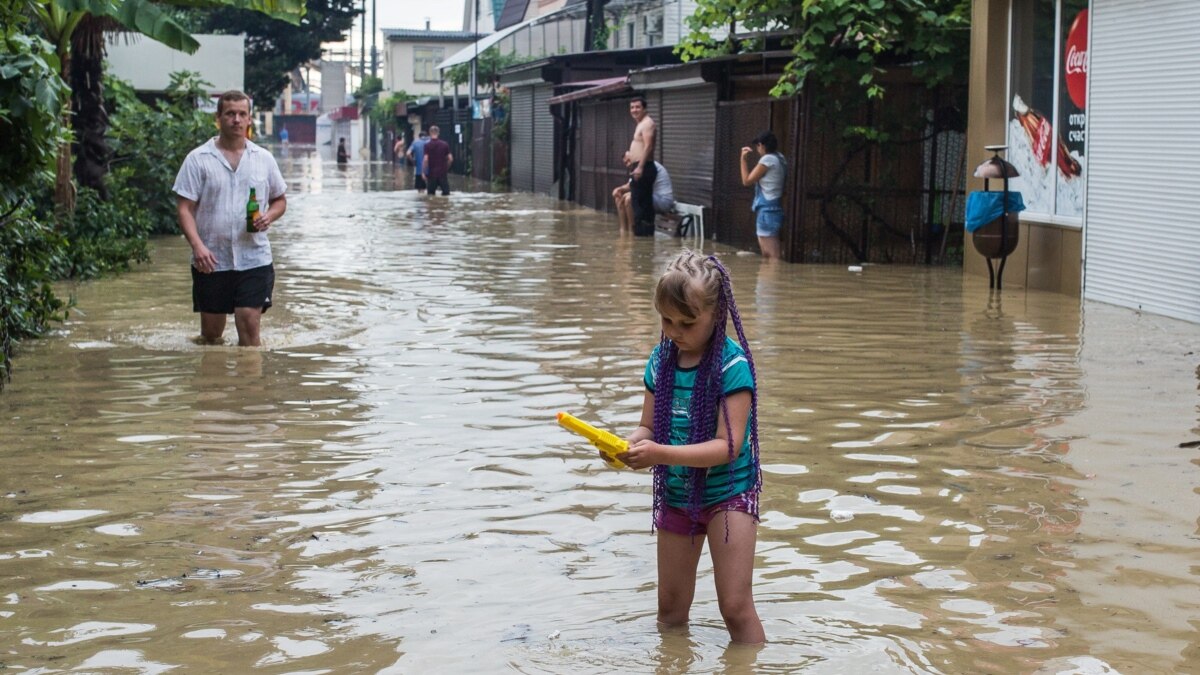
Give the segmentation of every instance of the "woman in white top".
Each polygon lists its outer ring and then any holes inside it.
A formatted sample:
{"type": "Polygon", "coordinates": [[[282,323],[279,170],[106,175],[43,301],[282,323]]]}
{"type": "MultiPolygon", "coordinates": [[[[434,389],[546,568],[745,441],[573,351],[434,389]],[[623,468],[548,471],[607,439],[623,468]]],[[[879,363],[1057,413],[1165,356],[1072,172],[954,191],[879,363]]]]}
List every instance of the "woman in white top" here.
{"type": "Polygon", "coordinates": [[[782,198],[787,171],[787,163],[783,156],[777,152],[779,140],[769,131],[763,131],[751,143],[752,147],[748,146],[741,148],[741,178],[744,186],[755,186],[755,196],[751,208],[756,214],[756,231],[762,254],[768,260],[780,259],[781,255],[780,232],[783,222],[782,198]],[[750,155],[753,151],[759,155],[759,162],[751,169],[750,155]]]}

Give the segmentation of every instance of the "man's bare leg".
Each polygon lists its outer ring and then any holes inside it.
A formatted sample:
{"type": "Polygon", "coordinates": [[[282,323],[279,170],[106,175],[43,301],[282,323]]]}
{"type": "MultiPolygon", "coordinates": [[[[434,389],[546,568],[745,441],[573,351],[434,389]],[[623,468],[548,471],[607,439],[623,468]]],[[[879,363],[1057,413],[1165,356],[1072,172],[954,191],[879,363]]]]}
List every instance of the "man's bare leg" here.
{"type": "Polygon", "coordinates": [[[238,332],[239,346],[260,346],[260,322],[263,309],[255,307],[237,307],[234,314],[236,327],[238,332]]]}
{"type": "Polygon", "coordinates": [[[221,340],[226,324],[226,315],[222,314],[206,313],[201,313],[201,340],[207,344],[219,344],[221,340]]]}
{"type": "Polygon", "coordinates": [[[614,192],[613,195],[614,206],[618,216],[619,227],[619,231],[623,232],[629,227],[626,218],[625,212],[623,208],[623,202],[625,197],[625,193],[620,193],[614,192]]]}
{"type": "Polygon", "coordinates": [[[622,231],[632,232],[633,228],[633,213],[631,192],[627,192],[622,195],[619,208],[621,213],[622,231]]]}

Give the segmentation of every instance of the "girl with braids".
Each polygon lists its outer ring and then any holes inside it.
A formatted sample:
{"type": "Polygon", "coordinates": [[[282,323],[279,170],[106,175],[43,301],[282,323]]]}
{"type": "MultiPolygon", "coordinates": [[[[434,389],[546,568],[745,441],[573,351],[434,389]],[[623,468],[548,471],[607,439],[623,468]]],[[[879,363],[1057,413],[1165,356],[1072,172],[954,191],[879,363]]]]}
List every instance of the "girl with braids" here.
{"type": "Polygon", "coordinates": [[[658,532],[658,621],[667,626],[686,625],[694,595],[698,563],[706,538],[711,551],[719,609],[734,642],[761,644],[766,639],[751,594],[761,480],[756,412],[756,374],[727,271],[716,259],[685,250],[671,263],[656,285],[654,305],[661,318],[661,339],[649,358],[644,377],[646,391],[640,425],[628,436],[629,450],[618,458],[633,469],[653,468],[653,523],[658,532]],[[725,334],[729,318],[736,331],[736,341],[725,334]]]}

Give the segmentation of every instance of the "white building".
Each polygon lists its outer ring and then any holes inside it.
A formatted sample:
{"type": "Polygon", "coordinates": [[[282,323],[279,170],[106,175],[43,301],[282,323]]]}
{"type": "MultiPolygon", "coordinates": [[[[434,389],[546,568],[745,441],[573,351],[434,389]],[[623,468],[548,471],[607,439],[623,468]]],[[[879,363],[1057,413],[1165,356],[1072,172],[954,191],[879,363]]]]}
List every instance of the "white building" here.
{"type": "Polygon", "coordinates": [[[436,95],[441,93],[441,74],[437,66],[449,56],[474,43],[477,34],[464,31],[444,31],[413,29],[385,29],[381,31],[386,42],[383,52],[383,85],[386,92],[402,91],[414,95],[436,95]]]}
{"type": "MultiPolygon", "coordinates": [[[[587,0],[494,0],[494,6],[502,6],[498,13],[490,14],[483,9],[490,0],[479,0],[481,11],[478,24],[481,28],[494,24],[495,31],[482,37],[478,44],[450,55],[439,66],[443,69],[472,60],[477,52],[494,46],[503,54],[515,55],[525,62],[556,55],[587,52],[585,43],[587,12],[587,0]]],[[[605,48],[609,50],[624,50],[678,44],[690,31],[685,21],[697,8],[696,0],[609,0],[604,9],[607,32],[605,48]]],[[[474,19],[472,15],[476,0],[465,0],[464,25],[469,26],[474,19]]],[[[715,38],[723,38],[724,32],[713,32],[715,38]]]]}
{"type": "Polygon", "coordinates": [[[189,54],[175,50],[149,38],[136,36],[129,40],[123,35],[110,37],[106,47],[108,70],[114,76],[129,82],[138,91],[162,92],[168,88],[171,74],[183,71],[198,72],[201,79],[211,84],[208,94],[219,95],[227,90],[244,90],[245,35],[193,35],[201,45],[195,53],[189,54]]]}

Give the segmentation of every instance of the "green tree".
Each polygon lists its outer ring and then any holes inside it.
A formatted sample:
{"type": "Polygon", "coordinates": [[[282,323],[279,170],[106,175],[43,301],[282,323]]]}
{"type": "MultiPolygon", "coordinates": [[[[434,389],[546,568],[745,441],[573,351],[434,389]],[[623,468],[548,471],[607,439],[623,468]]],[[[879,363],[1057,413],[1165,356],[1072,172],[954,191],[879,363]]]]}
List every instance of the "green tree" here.
{"type": "Polygon", "coordinates": [[[65,137],[61,113],[68,92],[58,76],[59,67],[53,46],[41,38],[26,34],[25,0],[0,0],[0,388],[11,377],[11,357],[19,339],[40,334],[51,321],[61,317],[65,304],[54,294],[52,273],[67,243],[60,233],[32,217],[31,199],[51,184],[55,152],[65,137]]]}
{"type": "MultiPolygon", "coordinates": [[[[487,87],[489,91],[494,93],[498,82],[499,72],[527,60],[513,53],[502,54],[498,46],[492,46],[479,53],[476,68],[476,74],[477,84],[487,87]]],[[[460,85],[469,83],[470,75],[470,63],[466,62],[450,67],[445,74],[445,79],[452,85],[460,85]]]]}
{"type": "Polygon", "coordinates": [[[917,76],[932,85],[954,77],[964,77],[969,51],[970,0],[698,0],[698,10],[687,20],[691,32],[676,49],[684,60],[760,49],[761,40],[740,41],[731,36],[723,40],[714,40],[709,32],[737,27],[740,32],[784,33],[784,44],[791,49],[792,59],[770,93],[783,98],[797,94],[807,82],[815,80],[822,83],[849,82],[861,87],[869,97],[883,96],[883,88],[876,77],[888,68],[911,63],[917,76]]]}
{"type": "Polygon", "coordinates": [[[165,97],[157,98],[151,105],[141,101],[130,84],[106,75],[106,106],[113,111],[109,134],[114,152],[110,177],[114,189],[131,195],[130,204],[148,218],[150,232],[158,234],[178,233],[176,198],[172,191],[175,175],[188,153],[213,135],[213,116],[196,108],[193,102],[211,86],[194,73],[173,73],[165,97]],[[146,143],[146,129],[153,129],[153,143],[146,143]]]}
{"type": "Polygon", "coordinates": [[[322,43],[344,40],[358,13],[359,0],[307,0],[307,11],[298,23],[287,22],[263,13],[230,7],[223,7],[210,12],[195,12],[188,25],[198,32],[246,35],[246,92],[251,95],[259,107],[272,105],[288,82],[288,74],[301,65],[320,59],[322,43]]]}
{"type": "Polygon", "coordinates": [[[402,90],[390,93],[388,97],[378,102],[378,104],[372,108],[368,114],[371,120],[381,127],[395,127],[396,123],[395,110],[397,106],[408,101],[414,100],[416,97],[402,90]]]}
{"type": "Polygon", "coordinates": [[[40,38],[25,35],[13,29],[15,24],[7,24],[0,35],[0,211],[6,211],[25,198],[33,187],[45,180],[48,185],[56,149],[66,138],[61,111],[69,93],[58,75],[58,62],[51,45],[40,38]]]}

